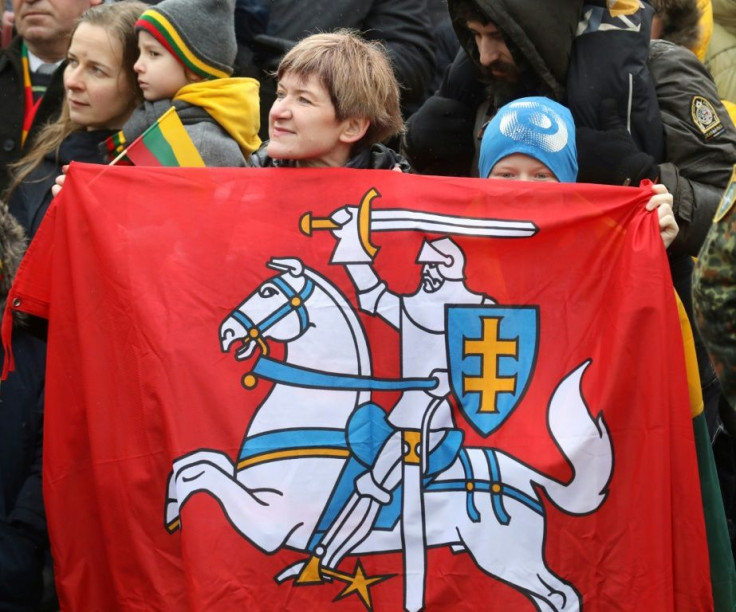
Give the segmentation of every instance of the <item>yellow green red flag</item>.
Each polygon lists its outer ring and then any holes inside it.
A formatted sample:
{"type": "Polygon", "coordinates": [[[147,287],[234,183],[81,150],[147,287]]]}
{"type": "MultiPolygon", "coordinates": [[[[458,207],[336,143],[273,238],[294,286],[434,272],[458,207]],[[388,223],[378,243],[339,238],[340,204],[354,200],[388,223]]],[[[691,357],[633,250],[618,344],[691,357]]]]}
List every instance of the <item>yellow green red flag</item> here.
{"type": "Polygon", "coordinates": [[[141,166],[200,167],[204,168],[205,164],[185,128],[173,105],[152,125],[113,161],[111,165],[123,160],[131,164],[141,166]]]}

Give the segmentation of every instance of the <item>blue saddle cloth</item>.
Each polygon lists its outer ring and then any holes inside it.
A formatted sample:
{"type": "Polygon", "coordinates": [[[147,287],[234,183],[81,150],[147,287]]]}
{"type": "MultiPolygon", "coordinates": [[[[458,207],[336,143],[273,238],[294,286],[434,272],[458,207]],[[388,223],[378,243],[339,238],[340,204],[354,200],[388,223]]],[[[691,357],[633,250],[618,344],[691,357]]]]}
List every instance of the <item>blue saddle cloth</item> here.
{"type": "MultiPolygon", "coordinates": [[[[353,456],[366,467],[372,467],[381,449],[387,440],[396,430],[388,423],[385,411],[375,404],[369,403],[359,407],[350,418],[347,428],[347,434],[348,446],[353,456]]],[[[456,458],[463,441],[463,433],[459,430],[449,430],[438,445],[430,453],[428,469],[426,476],[432,476],[448,468],[456,458]]]]}
{"type": "MultiPolygon", "coordinates": [[[[329,502],[308,547],[308,551],[312,552],[355,490],[354,480],[372,467],[381,449],[391,435],[396,431],[387,421],[385,411],[375,404],[369,403],[358,408],[349,420],[346,432],[348,448],[351,452],[351,458],[347,461],[329,502]]],[[[449,467],[455,460],[462,446],[463,434],[460,430],[448,430],[430,454],[427,474],[424,475],[425,482],[449,467]]],[[[373,528],[389,530],[395,526],[400,516],[401,508],[401,484],[392,493],[392,501],[381,508],[373,528]]]]}

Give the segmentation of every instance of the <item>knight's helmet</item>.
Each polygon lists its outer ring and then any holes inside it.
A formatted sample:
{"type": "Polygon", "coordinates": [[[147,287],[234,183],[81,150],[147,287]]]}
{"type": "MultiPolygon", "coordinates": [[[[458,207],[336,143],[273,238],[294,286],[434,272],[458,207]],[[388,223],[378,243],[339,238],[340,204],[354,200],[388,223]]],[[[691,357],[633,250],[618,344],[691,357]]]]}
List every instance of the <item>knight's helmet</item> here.
{"type": "Polygon", "coordinates": [[[442,277],[448,280],[463,280],[465,277],[464,273],[465,259],[463,252],[451,238],[442,238],[429,242],[425,240],[420,251],[416,261],[421,264],[438,264],[437,270],[442,277]]]}

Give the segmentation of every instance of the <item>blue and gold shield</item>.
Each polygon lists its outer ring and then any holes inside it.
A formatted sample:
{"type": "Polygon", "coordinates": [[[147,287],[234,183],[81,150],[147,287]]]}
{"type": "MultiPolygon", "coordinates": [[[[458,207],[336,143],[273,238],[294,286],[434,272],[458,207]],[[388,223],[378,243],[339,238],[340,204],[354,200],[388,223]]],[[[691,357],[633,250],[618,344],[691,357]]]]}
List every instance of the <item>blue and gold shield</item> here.
{"type": "Polygon", "coordinates": [[[527,388],[535,366],[538,347],[538,307],[488,306],[451,306],[447,308],[447,336],[450,378],[450,384],[466,418],[479,433],[486,436],[498,428],[518,405],[527,388]]]}

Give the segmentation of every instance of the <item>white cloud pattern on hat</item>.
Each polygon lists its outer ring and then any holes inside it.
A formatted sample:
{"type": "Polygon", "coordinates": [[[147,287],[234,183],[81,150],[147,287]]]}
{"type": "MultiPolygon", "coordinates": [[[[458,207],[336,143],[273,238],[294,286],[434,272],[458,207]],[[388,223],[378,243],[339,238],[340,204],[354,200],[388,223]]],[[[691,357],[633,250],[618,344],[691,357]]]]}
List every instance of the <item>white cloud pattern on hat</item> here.
{"type": "Polygon", "coordinates": [[[525,102],[519,102],[508,105],[509,113],[502,118],[498,130],[504,135],[516,141],[540,148],[545,151],[553,153],[560,151],[568,144],[569,136],[567,128],[562,118],[549,108],[541,109],[536,105],[525,102]],[[520,115],[514,110],[518,108],[532,108],[536,112],[520,115]]]}

